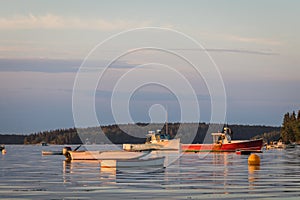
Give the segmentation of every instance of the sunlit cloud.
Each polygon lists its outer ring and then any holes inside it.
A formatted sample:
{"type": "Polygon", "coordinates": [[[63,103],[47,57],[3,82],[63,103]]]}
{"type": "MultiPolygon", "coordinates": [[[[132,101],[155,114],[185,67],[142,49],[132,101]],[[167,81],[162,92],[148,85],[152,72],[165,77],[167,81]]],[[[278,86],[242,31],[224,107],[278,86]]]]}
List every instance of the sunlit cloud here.
{"type": "MultiPolygon", "coordinates": [[[[22,29],[79,29],[92,30],[90,29],[98,30],[109,31],[125,29],[139,27],[147,26],[151,26],[152,22],[150,21],[137,21],[127,20],[121,19],[109,20],[98,18],[88,19],[84,19],[76,17],[68,17],[51,14],[39,15],[28,14],[30,15],[18,15],[10,17],[4,18],[5,17],[0,18],[0,29],[4,30],[7,29],[11,30],[22,29]]],[[[170,27],[170,24],[165,26],[170,27]]]]}
{"type": "Polygon", "coordinates": [[[249,50],[245,49],[238,49],[220,48],[209,48],[203,49],[197,48],[199,49],[193,48],[182,48],[180,49],[172,49],[170,50],[187,51],[203,51],[212,52],[229,53],[237,53],[248,54],[265,55],[278,55],[280,54],[276,53],[268,51],[249,50]]]}
{"type": "Polygon", "coordinates": [[[282,45],[282,42],[280,41],[268,38],[251,37],[247,37],[237,36],[232,35],[228,37],[230,38],[228,39],[232,40],[246,43],[253,43],[265,45],[271,45],[275,46],[282,45]]]}
{"type": "MultiPolygon", "coordinates": [[[[10,45],[4,46],[0,45],[0,53],[15,52],[28,52],[29,48],[29,47],[18,45],[10,45]]],[[[30,47],[30,50],[33,51],[43,51],[47,50],[46,48],[42,47],[30,47]]],[[[0,58],[2,58],[2,55],[0,55],[0,58]]]]}

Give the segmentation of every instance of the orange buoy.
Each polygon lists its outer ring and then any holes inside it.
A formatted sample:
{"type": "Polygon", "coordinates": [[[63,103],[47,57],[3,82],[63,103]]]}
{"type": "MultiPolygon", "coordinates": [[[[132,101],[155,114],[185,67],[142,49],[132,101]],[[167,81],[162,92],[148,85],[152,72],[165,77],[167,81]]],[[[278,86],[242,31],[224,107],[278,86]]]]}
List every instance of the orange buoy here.
{"type": "Polygon", "coordinates": [[[248,158],[248,165],[260,165],[260,157],[259,156],[255,154],[251,154],[248,158]]]}
{"type": "Polygon", "coordinates": [[[2,153],[3,155],[6,154],[6,150],[4,149],[2,149],[2,153]]]}

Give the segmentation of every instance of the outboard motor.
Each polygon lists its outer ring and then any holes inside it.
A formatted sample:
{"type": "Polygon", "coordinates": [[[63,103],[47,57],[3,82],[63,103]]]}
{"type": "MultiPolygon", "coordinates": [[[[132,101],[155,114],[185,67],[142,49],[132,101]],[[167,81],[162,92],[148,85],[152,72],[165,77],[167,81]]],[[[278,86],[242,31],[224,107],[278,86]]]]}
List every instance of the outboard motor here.
{"type": "Polygon", "coordinates": [[[67,146],[68,147],[64,147],[62,151],[63,155],[66,156],[66,153],[67,155],[68,151],[72,151],[71,147],[67,146]]]}

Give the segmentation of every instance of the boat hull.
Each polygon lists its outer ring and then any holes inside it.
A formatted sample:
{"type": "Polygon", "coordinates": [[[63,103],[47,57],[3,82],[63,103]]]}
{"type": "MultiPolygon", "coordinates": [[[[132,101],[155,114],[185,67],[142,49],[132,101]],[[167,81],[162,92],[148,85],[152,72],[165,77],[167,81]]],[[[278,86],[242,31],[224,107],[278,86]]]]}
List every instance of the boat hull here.
{"type": "Polygon", "coordinates": [[[42,151],[42,155],[63,155],[63,152],[61,151],[42,151]]]}
{"type": "Polygon", "coordinates": [[[139,158],[144,156],[148,153],[142,152],[137,152],[117,151],[102,151],[104,152],[98,151],[68,151],[66,154],[66,158],[69,160],[111,160],[130,159],[139,158]]]}
{"type": "Polygon", "coordinates": [[[131,168],[129,169],[135,168],[139,168],[144,169],[142,168],[148,167],[163,168],[164,166],[164,162],[165,158],[163,157],[155,157],[157,158],[139,159],[133,159],[115,160],[102,160],[101,163],[101,168],[119,168],[117,169],[124,168],[131,168]]]}
{"type": "Polygon", "coordinates": [[[180,148],[180,139],[173,139],[171,140],[163,141],[156,143],[135,144],[123,144],[123,150],[130,151],[140,151],[157,150],[179,150],[180,148]]]}
{"type": "Polygon", "coordinates": [[[257,139],[259,140],[254,140],[234,141],[230,142],[232,143],[222,144],[181,144],[181,150],[184,152],[234,152],[238,150],[259,151],[261,150],[263,145],[263,140],[261,139],[257,139]]]}

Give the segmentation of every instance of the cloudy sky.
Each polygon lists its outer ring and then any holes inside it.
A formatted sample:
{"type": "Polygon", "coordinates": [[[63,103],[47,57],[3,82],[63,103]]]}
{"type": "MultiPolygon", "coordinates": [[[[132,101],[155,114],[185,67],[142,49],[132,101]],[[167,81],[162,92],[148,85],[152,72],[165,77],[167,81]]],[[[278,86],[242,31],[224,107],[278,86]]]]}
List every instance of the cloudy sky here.
{"type": "MultiPolygon", "coordinates": [[[[225,122],[238,124],[281,125],[284,113],[300,109],[300,28],[299,24],[300,14],[300,2],[296,0],[273,0],[225,1],[205,0],[184,2],[180,1],[66,1],[12,1],[2,1],[0,12],[0,133],[27,133],[58,128],[74,127],[72,107],[73,86],[76,85],[76,75],[81,66],[87,65],[88,71],[83,71],[88,80],[98,69],[103,70],[112,59],[122,55],[111,64],[97,84],[94,102],[97,116],[100,124],[125,123],[132,122],[121,115],[128,110],[134,122],[148,122],[152,119],[159,122],[164,120],[165,116],[159,105],[167,107],[169,121],[195,121],[194,117],[189,117],[195,109],[190,102],[191,94],[183,86],[186,79],[193,89],[198,101],[200,114],[199,121],[210,122],[212,117],[212,95],[217,90],[210,90],[213,77],[215,82],[222,81],[226,98],[225,122]],[[116,120],[112,113],[111,105],[121,105],[129,94],[130,100],[128,108],[120,109],[120,120],[116,120]],[[121,32],[144,27],[162,27],[161,31],[140,31],[118,36],[121,32]],[[201,74],[183,60],[183,57],[195,61],[200,68],[201,74]],[[183,112],[180,108],[181,95],[187,99],[183,104],[189,104],[183,112]],[[131,52],[134,48],[152,47],[155,49],[145,49],[131,52]],[[113,92],[119,95],[116,101],[112,103],[113,92]],[[132,92],[128,89],[135,82],[137,87],[132,92]],[[142,85],[137,84],[141,80],[148,80],[148,84],[142,85]],[[156,84],[158,80],[165,81],[165,85],[156,84]],[[201,49],[187,37],[201,45],[201,49]],[[208,74],[216,73],[221,76],[214,77],[208,74]],[[114,35],[119,37],[106,41],[114,35]],[[117,84],[124,86],[116,89],[117,84]],[[90,52],[97,47],[96,52],[90,52]],[[155,83],[149,84],[150,79],[155,83]],[[83,65],[85,59],[89,60],[83,65]],[[185,118],[181,119],[184,112],[185,118]],[[99,46],[103,41],[107,42],[99,46]]],[[[88,88],[81,88],[82,104],[79,111],[85,110],[84,99],[90,96],[88,88]]],[[[221,108],[213,112],[223,112],[221,108]]]]}

